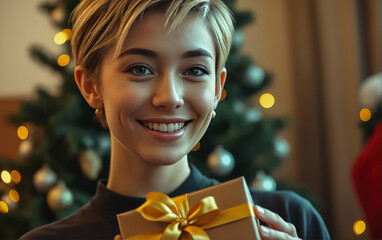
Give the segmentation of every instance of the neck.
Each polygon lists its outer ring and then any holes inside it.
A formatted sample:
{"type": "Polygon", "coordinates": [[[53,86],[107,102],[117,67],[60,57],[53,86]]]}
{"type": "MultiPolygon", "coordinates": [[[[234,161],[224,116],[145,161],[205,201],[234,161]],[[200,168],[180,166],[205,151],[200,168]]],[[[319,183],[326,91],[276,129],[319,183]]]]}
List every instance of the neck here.
{"type": "Polygon", "coordinates": [[[119,152],[112,149],[110,169],[107,188],[122,195],[140,197],[145,197],[148,192],[157,191],[167,194],[171,193],[181,185],[190,174],[190,169],[188,164],[187,155],[175,163],[170,165],[155,165],[137,157],[137,156],[126,149],[121,149],[119,152]]]}

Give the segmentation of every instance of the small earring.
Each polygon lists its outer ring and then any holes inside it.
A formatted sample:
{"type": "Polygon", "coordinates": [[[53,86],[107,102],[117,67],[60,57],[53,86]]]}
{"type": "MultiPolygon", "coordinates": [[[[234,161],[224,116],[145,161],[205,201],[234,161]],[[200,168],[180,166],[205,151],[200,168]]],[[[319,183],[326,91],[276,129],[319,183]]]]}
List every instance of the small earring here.
{"type": "Polygon", "coordinates": [[[215,118],[216,116],[216,112],[214,111],[212,111],[212,118],[215,118]]]}
{"type": "Polygon", "coordinates": [[[101,108],[96,108],[95,113],[95,115],[99,117],[100,116],[102,115],[103,111],[103,109],[101,108]]]}

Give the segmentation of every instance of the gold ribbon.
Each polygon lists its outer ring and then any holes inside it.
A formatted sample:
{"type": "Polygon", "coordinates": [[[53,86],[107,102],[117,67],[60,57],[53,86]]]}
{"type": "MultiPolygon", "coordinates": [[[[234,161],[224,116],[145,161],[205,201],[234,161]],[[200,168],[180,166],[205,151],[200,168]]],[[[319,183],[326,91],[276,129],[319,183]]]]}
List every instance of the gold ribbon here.
{"type": "Polygon", "coordinates": [[[169,240],[178,240],[180,236],[182,239],[205,240],[210,239],[206,232],[203,230],[212,228],[249,217],[255,217],[251,204],[247,203],[243,204],[221,211],[219,210],[217,205],[213,196],[211,196],[204,198],[197,203],[190,209],[188,201],[187,194],[176,197],[172,199],[166,195],[159,192],[151,192],[147,194],[145,203],[136,209],[146,220],[158,222],[169,222],[168,226],[164,230],[142,234],[128,238],[128,240],[142,240],[146,239],[169,240]]]}

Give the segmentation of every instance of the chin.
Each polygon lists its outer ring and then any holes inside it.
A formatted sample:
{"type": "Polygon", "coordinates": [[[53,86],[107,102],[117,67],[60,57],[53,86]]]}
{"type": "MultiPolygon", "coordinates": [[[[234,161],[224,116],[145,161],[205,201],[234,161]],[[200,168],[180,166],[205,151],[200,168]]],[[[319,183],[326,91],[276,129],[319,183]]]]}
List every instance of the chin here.
{"type": "Polygon", "coordinates": [[[155,156],[145,157],[146,161],[152,164],[152,165],[161,166],[169,166],[177,163],[181,160],[182,160],[184,156],[171,156],[167,155],[165,156],[155,156]]]}

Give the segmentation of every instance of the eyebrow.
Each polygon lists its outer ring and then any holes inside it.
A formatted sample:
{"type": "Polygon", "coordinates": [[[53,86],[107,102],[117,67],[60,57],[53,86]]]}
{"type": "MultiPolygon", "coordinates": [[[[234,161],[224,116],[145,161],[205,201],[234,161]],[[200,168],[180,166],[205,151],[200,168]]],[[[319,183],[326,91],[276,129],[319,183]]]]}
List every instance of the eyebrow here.
{"type": "Polygon", "coordinates": [[[151,50],[139,48],[131,48],[121,53],[118,57],[118,59],[124,56],[129,55],[141,55],[149,57],[154,58],[158,57],[158,54],[155,52],[151,50]]]}
{"type": "MultiPolygon", "coordinates": [[[[132,48],[124,51],[118,56],[118,59],[127,55],[141,55],[146,56],[152,58],[157,58],[158,56],[158,54],[154,51],[146,49],[140,48],[132,48]]],[[[182,58],[186,58],[199,57],[201,56],[206,57],[213,59],[212,55],[206,50],[202,49],[203,48],[199,48],[197,49],[188,51],[182,54],[182,58]]]]}
{"type": "Polygon", "coordinates": [[[208,57],[212,59],[213,59],[212,55],[206,50],[202,49],[203,48],[198,48],[198,49],[185,52],[182,56],[182,58],[201,57],[199,56],[203,56],[208,57]]]}

